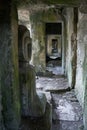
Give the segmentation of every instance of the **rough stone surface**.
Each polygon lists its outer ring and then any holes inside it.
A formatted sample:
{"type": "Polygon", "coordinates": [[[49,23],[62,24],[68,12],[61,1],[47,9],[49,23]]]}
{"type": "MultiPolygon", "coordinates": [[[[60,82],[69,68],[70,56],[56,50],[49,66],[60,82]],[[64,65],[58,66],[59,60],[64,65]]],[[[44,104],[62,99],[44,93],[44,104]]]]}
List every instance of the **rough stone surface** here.
{"type": "Polygon", "coordinates": [[[27,27],[21,26],[19,28],[19,34],[20,32],[19,39],[19,68],[20,84],[21,100],[21,106],[22,116],[26,116],[37,117],[43,116],[45,112],[46,107],[46,103],[47,101],[45,95],[45,94],[38,92],[37,94],[36,89],[36,81],[35,77],[36,73],[35,72],[35,68],[27,62],[30,62],[31,56],[31,52],[30,50],[32,50],[32,46],[30,42],[30,38],[29,31],[25,28],[27,27]],[[30,51],[30,52],[27,52],[27,48],[27,46],[26,48],[28,41],[30,45],[30,49],[28,51],[30,51]],[[26,54],[29,53],[29,55],[26,54]]]}
{"type": "Polygon", "coordinates": [[[72,69],[72,65],[71,60],[72,62],[72,56],[71,43],[71,36],[73,32],[73,25],[74,27],[73,22],[74,15],[73,8],[67,8],[66,11],[67,12],[66,17],[66,24],[67,32],[66,36],[67,34],[66,43],[66,70],[69,84],[70,87],[73,87],[71,86],[72,84],[72,73],[73,73],[72,69]]]}
{"type": "MultiPolygon", "coordinates": [[[[26,1],[21,0],[19,1],[17,0],[18,5],[21,6],[27,5],[28,7],[31,6],[33,5],[31,4],[35,4],[36,5],[37,3],[37,6],[40,2],[42,5],[42,3],[46,4],[50,5],[48,4],[53,5],[57,5],[55,4],[59,5],[63,6],[61,5],[75,6],[80,6],[78,5],[82,3],[82,1],[80,0],[73,0],[75,1],[71,0],[65,0],[67,1],[61,0],[53,0],[55,1],[51,0],[36,0],[38,1],[30,0],[24,0],[26,1]]],[[[83,0],[85,1],[87,0],[83,0]]],[[[14,0],[14,1],[15,1],[16,0],[14,0]]]]}
{"type": "Polygon", "coordinates": [[[51,103],[51,93],[49,92],[44,92],[45,96],[46,94],[47,102],[50,103],[51,103]]]}
{"type": "Polygon", "coordinates": [[[28,116],[37,117],[41,116],[45,113],[46,103],[46,98],[44,94],[42,93],[38,93],[37,95],[36,90],[35,86],[36,88],[35,81],[35,73],[34,69],[31,65],[27,64],[29,65],[25,66],[25,68],[21,68],[25,70],[23,71],[25,72],[21,71],[22,73],[21,73],[23,77],[23,73],[25,76],[24,77],[26,76],[25,82],[22,84],[22,96],[21,94],[22,98],[21,96],[22,100],[22,115],[24,116],[28,116]]]}
{"type": "Polygon", "coordinates": [[[0,82],[2,93],[2,104],[3,112],[2,116],[6,130],[18,130],[19,125],[20,121],[20,109],[19,94],[19,90],[18,73],[18,48],[17,33],[18,35],[17,28],[18,27],[17,20],[17,11],[13,4],[12,8],[11,5],[11,3],[7,1],[5,4],[6,5],[2,5],[3,9],[4,10],[0,10],[1,14],[0,15],[1,19],[0,17],[0,82]]]}
{"type": "Polygon", "coordinates": [[[36,82],[36,88],[39,89],[46,91],[53,92],[59,92],[57,91],[61,92],[59,91],[65,91],[70,89],[68,83],[67,79],[63,76],[61,78],[61,75],[58,79],[57,77],[55,78],[56,77],[51,78],[43,77],[39,77],[36,82]]]}
{"type": "Polygon", "coordinates": [[[31,30],[32,42],[32,48],[33,46],[32,55],[32,62],[35,66],[36,73],[37,72],[41,72],[45,73],[46,67],[46,53],[45,55],[46,49],[46,37],[44,32],[45,30],[45,23],[50,22],[48,21],[53,22],[62,21],[62,16],[61,16],[55,11],[53,10],[55,9],[49,9],[46,11],[42,10],[40,11],[36,11],[31,14],[30,15],[31,30]]]}
{"type": "MultiPolygon", "coordinates": [[[[56,92],[51,93],[51,97],[52,109],[52,130],[83,130],[83,113],[82,108],[79,103],[75,95],[75,91],[74,90],[70,91],[67,91],[69,92],[63,90],[62,92],[54,91],[56,92]]],[[[42,79],[43,77],[40,77],[39,79],[39,83],[41,78],[41,83],[44,87],[46,85],[45,83],[45,79],[42,83],[42,79]]],[[[62,76],[59,76],[55,75],[53,79],[55,82],[55,78],[60,79],[58,80],[62,79],[60,77],[62,76]]],[[[46,91],[42,88],[36,88],[41,91],[46,91]]],[[[42,130],[42,124],[38,125],[40,126],[39,130],[42,130]]],[[[48,83],[49,81],[51,85],[53,81],[51,83],[51,79],[50,81],[48,77],[48,83]]],[[[43,78],[46,78],[47,81],[47,77],[45,77],[43,78]]],[[[63,85],[62,81],[61,84],[62,85],[63,85]]],[[[38,126],[35,127],[38,128],[38,126]]]]}
{"type": "Polygon", "coordinates": [[[84,106],[83,103],[84,105],[84,99],[85,85],[86,87],[85,80],[86,82],[85,75],[86,69],[85,65],[86,57],[86,43],[87,45],[86,41],[87,43],[87,37],[86,39],[87,35],[86,37],[87,27],[87,23],[86,25],[87,21],[87,14],[80,14],[79,17],[78,31],[77,36],[77,65],[76,78],[76,82],[75,89],[76,87],[76,92],[78,99],[79,100],[81,105],[84,106]]]}
{"type": "Polygon", "coordinates": [[[74,93],[74,91],[70,91],[72,92],[68,92],[59,94],[52,94],[52,98],[53,110],[53,125],[52,129],[55,130],[53,129],[58,130],[56,129],[61,130],[80,130],[81,127],[83,127],[82,112],[83,114],[82,109],[74,93]]]}
{"type": "Polygon", "coordinates": [[[87,128],[87,92],[86,94],[87,90],[87,72],[86,74],[87,70],[87,33],[86,35],[87,29],[87,14],[80,14],[79,24],[78,29],[78,50],[79,48],[78,53],[78,65],[77,63],[78,67],[77,72],[76,89],[77,95],[80,102],[83,107],[83,111],[84,113],[83,117],[84,125],[84,130],[86,130],[87,128]],[[79,76],[79,74],[82,78],[80,83],[82,84],[80,84],[78,83],[79,76]],[[80,52],[83,51],[82,53],[80,52]],[[82,58],[81,56],[82,54],[82,58]],[[80,56],[80,60],[79,58],[80,56]]]}
{"type": "Polygon", "coordinates": [[[38,118],[32,118],[28,117],[26,118],[22,118],[22,120],[21,125],[19,130],[53,130],[51,129],[52,127],[52,105],[48,103],[46,105],[46,110],[43,116],[38,118]]]}
{"type": "Polygon", "coordinates": [[[59,75],[57,74],[63,75],[62,71],[62,67],[61,66],[59,67],[60,66],[54,67],[51,63],[47,68],[46,66],[46,70],[50,72],[52,72],[52,74],[59,75]]]}
{"type": "Polygon", "coordinates": [[[52,130],[52,104],[51,104],[47,102],[46,106],[46,110],[44,116],[44,120],[43,121],[45,126],[45,130],[52,130]]]}
{"type": "MultiPolygon", "coordinates": [[[[0,130],[5,130],[4,123],[3,124],[3,120],[2,109],[3,111],[2,104],[2,100],[1,87],[1,83],[0,85],[0,130]]],[[[0,81],[1,81],[1,80],[0,79],[0,81]]]]}

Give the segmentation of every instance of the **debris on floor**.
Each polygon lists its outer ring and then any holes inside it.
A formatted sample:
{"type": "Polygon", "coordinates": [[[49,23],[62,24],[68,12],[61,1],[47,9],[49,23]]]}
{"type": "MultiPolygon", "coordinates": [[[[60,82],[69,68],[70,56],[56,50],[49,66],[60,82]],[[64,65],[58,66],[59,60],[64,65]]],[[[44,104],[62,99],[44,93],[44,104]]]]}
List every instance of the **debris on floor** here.
{"type": "Polygon", "coordinates": [[[39,90],[45,92],[47,96],[47,94],[47,92],[51,93],[49,94],[48,95],[51,95],[52,110],[52,119],[53,121],[52,126],[52,130],[83,130],[83,118],[82,118],[83,116],[82,109],[75,95],[75,94],[74,90],[70,90],[69,85],[68,87],[68,82],[65,76],[61,75],[55,75],[50,78],[46,77],[39,77],[36,82],[36,86],[37,90],[39,90]]]}
{"type": "MultiPolygon", "coordinates": [[[[50,73],[50,77],[49,78],[49,74],[45,76],[38,76],[38,78],[36,80],[36,87],[37,91],[43,91],[41,92],[45,93],[47,100],[51,105],[52,103],[52,130],[83,130],[83,116],[82,109],[75,95],[75,94],[74,90],[70,90],[70,88],[68,84],[68,82],[65,76],[61,74],[59,75],[54,75],[54,72],[50,73]]],[[[39,119],[29,119],[31,118],[24,119],[23,117],[22,124],[24,124],[22,129],[20,130],[46,130],[46,128],[44,124],[43,118],[39,119]]],[[[56,74],[60,73],[59,69],[56,74]]]]}

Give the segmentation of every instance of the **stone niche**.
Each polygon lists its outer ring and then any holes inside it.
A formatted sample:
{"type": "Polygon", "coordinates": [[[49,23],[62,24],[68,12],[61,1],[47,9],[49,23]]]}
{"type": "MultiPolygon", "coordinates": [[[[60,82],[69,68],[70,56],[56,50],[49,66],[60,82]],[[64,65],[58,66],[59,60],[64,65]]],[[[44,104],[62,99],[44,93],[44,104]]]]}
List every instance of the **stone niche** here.
{"type": "Polygon", "coordinates": [[[61,41],[61,36],[55,35],[47,35],[47,54],[50,58],[54,59],[59,58],[61,58],[61,44],[62,46],[61,41]]]}

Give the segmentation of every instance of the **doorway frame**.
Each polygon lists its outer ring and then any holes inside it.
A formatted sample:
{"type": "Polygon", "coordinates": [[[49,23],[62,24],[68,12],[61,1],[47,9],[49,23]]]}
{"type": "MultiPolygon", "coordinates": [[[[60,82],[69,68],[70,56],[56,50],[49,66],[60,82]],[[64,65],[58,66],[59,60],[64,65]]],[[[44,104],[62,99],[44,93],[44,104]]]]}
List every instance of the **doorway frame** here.
{"type": "MultiPolygon", "coordinates": [[[[56,21],[49,21],[45,22],[45,32],[46,30],[46,23],[61,23],[62,24],[62,28],[61,41],[61,45],[62,43],[61,47],[61,51],[62,63],[62,67],[61,65],[62,69],[62,74],[65,74],[65,51],[64,38],[65,40],[64,33],[64,21],[63,20],[60,20],[56,21]]],[[[47,48],[46,41],[47,41],[46,32],[45,33],[45,56],[46,58],[46,53],[47,51],[46,46],[47,48]]]]}

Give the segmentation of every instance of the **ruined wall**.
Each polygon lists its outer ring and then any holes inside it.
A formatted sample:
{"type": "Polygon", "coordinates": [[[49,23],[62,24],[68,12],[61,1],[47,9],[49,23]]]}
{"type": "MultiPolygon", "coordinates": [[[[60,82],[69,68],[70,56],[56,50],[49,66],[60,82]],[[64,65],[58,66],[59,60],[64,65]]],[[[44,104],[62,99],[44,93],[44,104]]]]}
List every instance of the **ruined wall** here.
{"type": "Polygon", "coordinates": [[[72,66],[71,62],[72,60],[72,56],[71,43],[71,38],[73,31],[73,25],[74,27],[73,23],[74,13],[73,12],[73,8],[67,8],[66,11],[66,31],[67,29],[66,33],[67,31],[66,38],[67,36],[66,41],[66,71],[68,79],[69,84],[70,88],[72,84],[72,66]]]}
{"type": "MultiPolygon", "coordinates": [[[[6,128],[6,130],[18,130],[19,125],[20,121],[20,107],[19,94],[18,71],[18,40],[17,36],[18,32],[17,30],[18,25],[17,21],[18,21],[17,17],[17,13],[16,8],[14,4],[15,3],[11,3],[11,0],[9,1],[0,1],[1,2],[0,5],[2,5],[0,9],[0,83],[2,95],[1,102],[2,100],[2,108],[3,114],[2,112],[2,117],[4,121],[4,125],[6,128]]],[[[0,117],[1,119],[1,115],[0,117]]]]}
{"type": "Polygon", "coordinates": [[[45,27],[45,23],[48,22],[53,22],[62,21],[61,17],[59,17],[61,16],[57,14],[59,13],[54,10],[54,9],[51,9],[47,10],[42,10],[35,12],[34,12],[30,15],[31,27],[32,45],[33,43],[32,48],[33,46],[32,55],[32,62],[35,66],[36,70],[36,72],[45,72],[46,62],[46,42],[45,27]]]}
{"type": "Polygon", "coordinates": [[[77,41],[77,69],[76,73],[77,71],[76,76],[76,84],[75,88],[76,90],[76,94],[79,100],[81,105],[83,106],[84,100],[85,85],[84,83],[85,83],[84,79],[85,77],[85,73],[87,70],[86,66],[84,69],[85,61],[86,63],[85,59],[86,61],[86,53],[85,55],[86,51],[85,53],[86,49],[87,39],[86,40],[87,34],[87,14],[83,14],[79,12],[79,21],[78,26],[77,41]]]}

